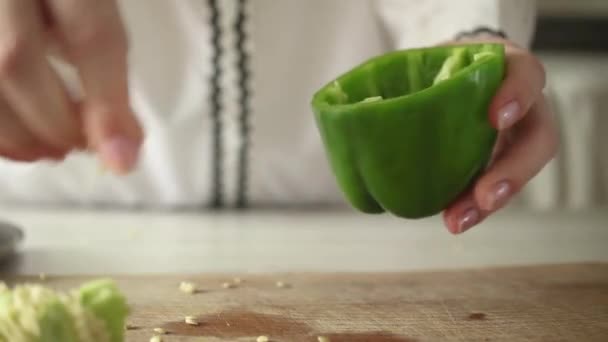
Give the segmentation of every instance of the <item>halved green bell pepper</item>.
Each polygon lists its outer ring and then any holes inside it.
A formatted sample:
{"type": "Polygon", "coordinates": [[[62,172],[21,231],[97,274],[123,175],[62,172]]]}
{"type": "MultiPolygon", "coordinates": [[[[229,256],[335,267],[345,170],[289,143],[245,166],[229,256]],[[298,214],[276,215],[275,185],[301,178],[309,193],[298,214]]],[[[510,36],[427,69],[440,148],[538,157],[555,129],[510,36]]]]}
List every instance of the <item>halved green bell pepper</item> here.
{"type": "Polygon", "coordinates": [[[313,95],[312,106],[329,161],[339,185],[352,206],[366,213],[379,213],[387,211],[404,218],[420,218],[438,214],[465,189],[485,167],[490,158],[497,134],[488,119],[489,103],[503,80],[505,69],[504,47],[500,44],[472,44],[396,51],[368,60],[330,82],[313,95]]]}

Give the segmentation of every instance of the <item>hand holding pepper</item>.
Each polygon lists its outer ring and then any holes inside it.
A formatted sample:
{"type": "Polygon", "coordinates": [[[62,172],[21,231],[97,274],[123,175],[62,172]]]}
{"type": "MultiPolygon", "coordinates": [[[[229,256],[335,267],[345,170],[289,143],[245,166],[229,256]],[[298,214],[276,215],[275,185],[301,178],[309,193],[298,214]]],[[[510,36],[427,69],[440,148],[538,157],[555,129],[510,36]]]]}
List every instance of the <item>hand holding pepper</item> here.
{"type": "Polygon", "coordinates": [[[500,208],[554,156],[557,144],[557,130],[542,93],[545,80],[544,70],[536,58],[525,50],[505,40],[494,39],[449,43],[436,47],[396,51],[375,57],[355,67],[327,84],[313,95],[312,106],[329,159],[339,184],[352,206],[365,213],[389,212],[397,216],[410,219],[423,218],[444,212],[446,226],[453,233],[460,233],[480,222],[491,213],[500,208]]]}
{"type": "Polygon", "coordinates": [[[493,213],[500,209],[553,158],[557,150],[558,142],[558,128],[542,91],[545,85],[545,71],[539,60],[530,52],[505,39],[492,38],[490,39],[477,39],[471,43],[491,42],[504,44],[506,56],[506,77],[492,101],[489,111],[489,120],[499,133],[492,160],[489,166],[473,185],[444,211],[444,221],[449,231],[455,234],[462,233],[480,222],[493,213]]]}

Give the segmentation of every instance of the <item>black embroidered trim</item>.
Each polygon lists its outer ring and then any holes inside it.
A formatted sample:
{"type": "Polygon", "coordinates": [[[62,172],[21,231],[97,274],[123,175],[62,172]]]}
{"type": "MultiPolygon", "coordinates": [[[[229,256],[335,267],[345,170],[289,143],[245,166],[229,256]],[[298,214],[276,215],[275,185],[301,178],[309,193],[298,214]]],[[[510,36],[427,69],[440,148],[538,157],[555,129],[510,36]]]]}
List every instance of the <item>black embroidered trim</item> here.
{"type": "Polygon", "coordinates": [[[455,36],[455,40],[460,40],[466,38],[474,37],[481,34],[487,34],[499,37],[506,39],[508,38],[506,33],[505,32],[501,30],[497,30],[484,26],[480,26],[470,31],[466,31],[462,32],[455,36]]]}
{"type": "Polygon", "coordinates": [[[224,204],[222,174],[223,157],[222,136],[222,128],[221,115],[222,109],[221,100],[222,90],[220,84],[222,72],[220,64],[223,53],[221,43],[222,33],[220,20],[220,16],[217,0],[207,0],[211,13],[210,21],[212,34],[212,74],[210,80],[210,101],[211,105],[210,112],[212,123],[212,139],[213,159],[211,164],[212,186],[212,195],[210,203],[212,208],[221,208],[224,204]]]}
{"type": "Polygon", "coordinates": [[[236,203],[236,208],[245,208],[247,205],[247,191],[248,183],[250,135],[250,90],[248,84],[250,78],[249,61],[249,56],[246,50],[247,34],[245,31],[246,19],[246,0],[238,0],[237,16],[234,27],[236,35],[236,42],[235,46],[237,55],[237,63],[240,111],[239,116],[239,128],[241,136],[241,143],[239,147],[238,156],[237,194],[236,203]]]}

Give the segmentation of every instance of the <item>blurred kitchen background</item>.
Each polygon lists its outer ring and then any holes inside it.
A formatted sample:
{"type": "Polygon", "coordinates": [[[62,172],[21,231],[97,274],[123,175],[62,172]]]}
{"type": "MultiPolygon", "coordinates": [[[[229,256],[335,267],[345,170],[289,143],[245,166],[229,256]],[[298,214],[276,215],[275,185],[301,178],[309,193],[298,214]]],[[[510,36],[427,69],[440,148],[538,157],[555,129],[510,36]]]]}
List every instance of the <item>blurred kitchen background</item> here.
{"type": "Polygon", "coordinates": [[[608,0],[537,0],[539,7],[537,29],[532,48],[541,58],[547,70],[548,80],[546,91],[553,109],[560,121],[562,140],[561,149],[557,158],[539,174],[524,191],[517,204],[542,210],[557,209],[567,209],[574,210],[607,205],[608,198],[608,186],[605,182],[608,177],[608,160],[605,148],[608,144],[608,136],[605,131],[608,126],[608,36],[608,0]]]}
{"type": "MultiPolygon", "coordinates": [[[[604,130],[608,128],[608,0],[537,0],[539,7],[537,29],[532,48],[539,55],[547,69],[548,81],[546,93],[560,122],[562,143],[559,155],[538,175],[509,208],[485,221],[482,226],[455,237],[444,230],[440,215],[424,220],[403,220],[387,215],[366,215],[349,211],[337,213],[329,210],[295,210],[200,213],[192,212],[75,210],[71,208],[40,210],[33,208],[0,208],[0,219],[15,223],[26,232],[20,255],[1,266],[0,270],[24,274],[49,273],[103,273],[176,272],[339,271],[392,271],[396,270],[600,261],[608,261],[608,163],[608,136],[604,130]]],[[[14,246],[2,242],[21,241],[21,236],[0,227],[0,261],[14,246]]]]}

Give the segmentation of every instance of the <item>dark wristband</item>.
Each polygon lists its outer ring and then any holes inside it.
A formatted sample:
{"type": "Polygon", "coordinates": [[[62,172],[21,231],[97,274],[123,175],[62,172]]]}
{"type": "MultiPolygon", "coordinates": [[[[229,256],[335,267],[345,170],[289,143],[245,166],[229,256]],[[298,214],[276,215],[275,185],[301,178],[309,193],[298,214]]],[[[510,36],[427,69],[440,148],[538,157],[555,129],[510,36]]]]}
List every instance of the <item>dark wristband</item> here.
{"type": "Polygon", "coordinates": [[[455,38],[456,40],[460,40],[465,38],[469,38],[477,36],[481,34],[486,34],[498,37],[505,39],[507,39],[507,36],[505,32],[501,30],[498,30],[483,26],[474,29],[470,31],[465,31],[458,34],[455,38]]]}

